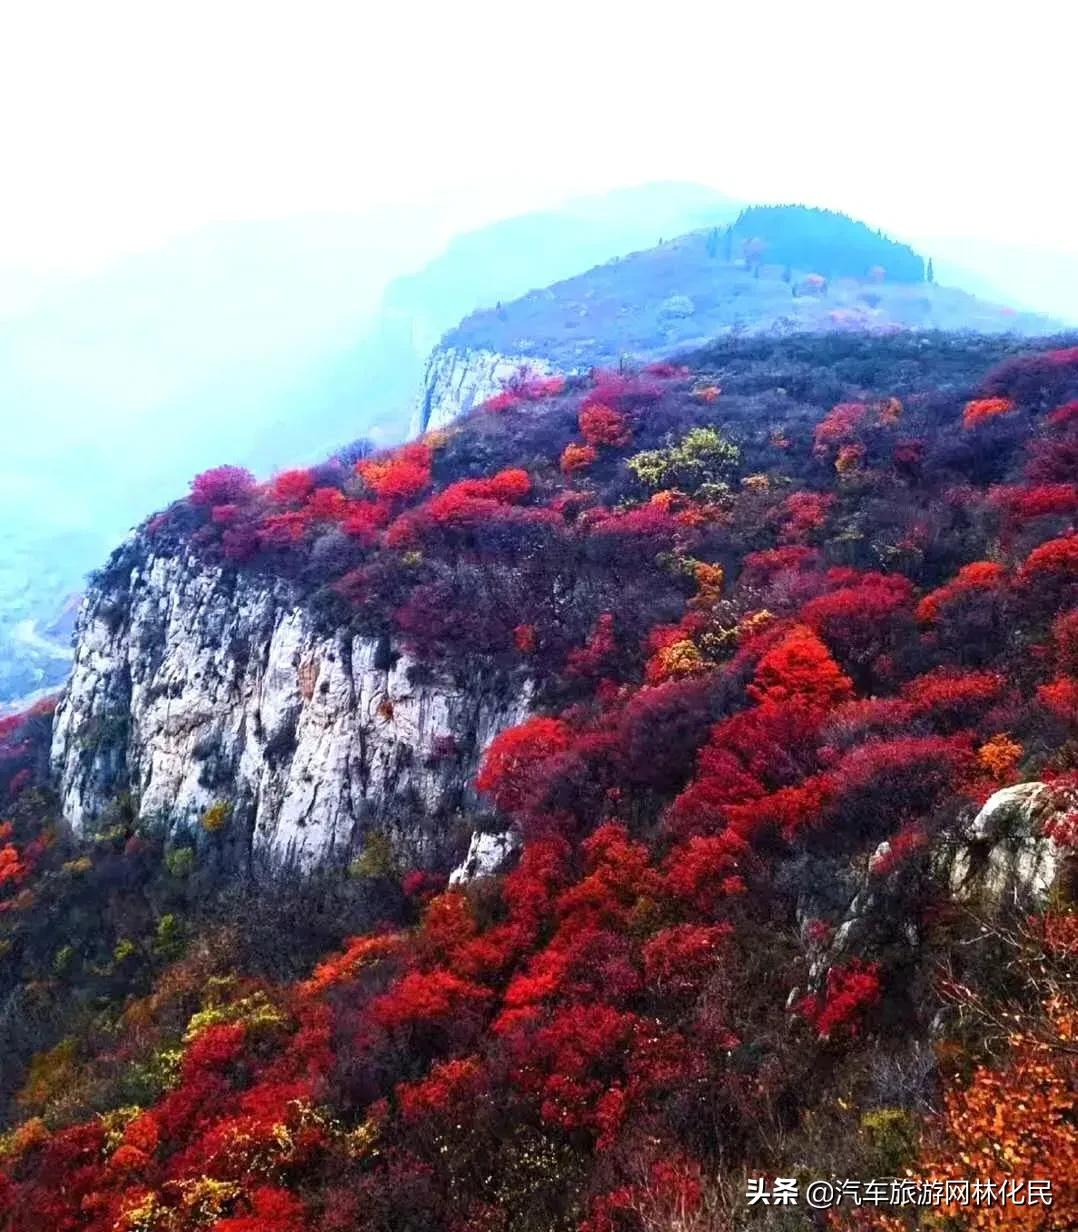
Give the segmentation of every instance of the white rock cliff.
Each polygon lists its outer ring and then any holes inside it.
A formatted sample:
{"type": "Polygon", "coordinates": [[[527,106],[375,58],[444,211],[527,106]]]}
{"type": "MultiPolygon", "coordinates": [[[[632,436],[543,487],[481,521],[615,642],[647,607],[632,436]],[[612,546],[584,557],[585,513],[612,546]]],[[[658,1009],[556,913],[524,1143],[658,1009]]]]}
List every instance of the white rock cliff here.
{"type": "Polygon", "coordinates": [[[470,783],[480,753],[498,731],[523,719],[530,701],[527,681],[455,680],[431,672],[376,640],[321,626],[290,582],[210,566],[191,553],[159,555],[138,535],[116,553],[100,583],[89,592],[79,621],[72,677],[55,716],[52,756],[63,812],[79,831],[94,827],[125,794],[140,817],[172,824],[195,823],[209,806],[223,800],[232,806],[231,822],[257,848],[303,865],[356,851],[372,829],[388,835],[401,856],[414,863],[447,865],[466,850],[470,829],[460,816],[472,801],[470,783]]]}
{"type": "Polygon", "coordinates": [[[419,401],[413,415],[410,434],[413,438],[425,432],[442,428],[484,401],[498,393],[523,369],[537,376],[551,375],[555,371],[545,359],[526,355],[506,355],[490,350],[451,346],[439,346],[433,350],[428,360],[419,401]]]}

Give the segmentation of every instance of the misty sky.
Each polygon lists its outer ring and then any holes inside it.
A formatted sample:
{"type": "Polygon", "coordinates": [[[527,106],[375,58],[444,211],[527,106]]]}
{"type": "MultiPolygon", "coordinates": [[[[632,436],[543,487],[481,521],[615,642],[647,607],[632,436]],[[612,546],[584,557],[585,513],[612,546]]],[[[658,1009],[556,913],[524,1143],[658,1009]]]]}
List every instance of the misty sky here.
{"type": "Polygon", "coordinates": [[[581,193],[656,179],[694,180],[744,199],[793,199],[840,208],[907,237],[964,234],[1078,251],[1068,178],[1074,107],[1070,42],[1059,29],[1066,5],[1029,0],[1019,7],[965,3],[723,3],[453,2],[259,3],[35,0],[6,6],[0,54],[0,145],[5,187],[0,197],[0,268],[75,273],[211,222],[433,203],[451,226],[472,226],[581,193]]]}

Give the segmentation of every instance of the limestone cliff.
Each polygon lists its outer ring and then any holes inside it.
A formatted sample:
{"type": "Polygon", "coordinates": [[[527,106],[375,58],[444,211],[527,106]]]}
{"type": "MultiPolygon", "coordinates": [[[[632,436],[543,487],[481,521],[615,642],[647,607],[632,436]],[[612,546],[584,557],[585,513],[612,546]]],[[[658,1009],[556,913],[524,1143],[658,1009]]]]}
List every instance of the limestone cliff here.
{"type": "Polygon", "coordinates": [[[433,350],[428,360],[419,401],[414,412],[411,427],[412,437],[443,427],[502,390],[523,368],[535,375],[551,375],[555,370],[549,362],[539,357],[521,354],[508,355],[488,349],[441,345],[433,350]]]}
{"type": "Polygon", "coordinates": [[[149,539],[136,535],[117,552],[87,597],[79,619],[72,677],[57,711],[51,756],[64,814],[79,831],[93,827],[126,792],[139,816],[173,825],[196,823],[208,807],[222,800],[232,806],[230,824],[255,847],[304,864],[354,851],[373,828],[385,833],[409,862],[447,866],[467,848],[470,828],[459,817],[469,803],[470,781],[480,752],[499,730],[522,719],[530,698],[527,682],[497,678],[455,679],[431,671],[377,639],[360,637],[317,619],[296,583],[208,564],[188,549],[159,555],[149,539]]]}

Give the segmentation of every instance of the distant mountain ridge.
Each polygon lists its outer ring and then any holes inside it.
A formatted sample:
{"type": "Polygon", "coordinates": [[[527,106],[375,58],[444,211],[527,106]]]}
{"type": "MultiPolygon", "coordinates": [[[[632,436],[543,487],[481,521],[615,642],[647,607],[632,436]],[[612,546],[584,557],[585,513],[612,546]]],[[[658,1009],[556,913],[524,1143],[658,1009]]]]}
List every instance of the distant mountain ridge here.
{"type": "Polygon", "coordinates": [[[959,289],[926,281],[926,262],[915,250],[841,214],[797,206],[752,206],[725,228],[701,229],[604,264],[513,301],[472,313],[445,335],[431,357],[413,426],[417,430],[440,426],[496,392],[500,381],[520,366],[572,374],[625,361],[648,362],[703,345],[715,338],[765,332],[787,333],[841,330],[884,332],[899,329],[937,329],[1036,336],[1049,332],[1056,324],[1047,317],[987,303],[959,289]]]}

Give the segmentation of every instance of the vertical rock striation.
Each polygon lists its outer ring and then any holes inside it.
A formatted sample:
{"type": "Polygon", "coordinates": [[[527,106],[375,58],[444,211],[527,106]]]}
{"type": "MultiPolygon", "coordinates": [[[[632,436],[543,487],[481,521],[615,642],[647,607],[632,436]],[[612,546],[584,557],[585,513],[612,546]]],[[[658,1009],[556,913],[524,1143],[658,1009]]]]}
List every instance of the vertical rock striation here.
{"type": "Polygon", "coordinates": [[[86,599],[78,624],[72,676],[56,714],[52,758],[64,813],[79,831],[94,827],[125,794],[140,818],[175,825],[197,822],[206,808],[221,800],[232,804],[232,825],[242,827],[253,847],[304,865],[356,850],[371,829],[385,833],[406,861],[446,866],[467,847],[469,832],[459,817],[470,801],[470,783],[479,754],[498,731],[524,718],[529,702],[528,682],[496,676],[459,681],[429,670],[377,640],[320,624],[293,583],[207,564],[189,551],[159,556],[144,536],[135,536],[118,551],[86,599]]]}

